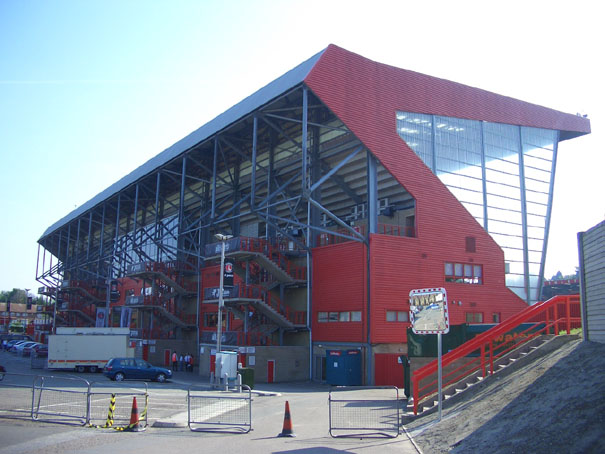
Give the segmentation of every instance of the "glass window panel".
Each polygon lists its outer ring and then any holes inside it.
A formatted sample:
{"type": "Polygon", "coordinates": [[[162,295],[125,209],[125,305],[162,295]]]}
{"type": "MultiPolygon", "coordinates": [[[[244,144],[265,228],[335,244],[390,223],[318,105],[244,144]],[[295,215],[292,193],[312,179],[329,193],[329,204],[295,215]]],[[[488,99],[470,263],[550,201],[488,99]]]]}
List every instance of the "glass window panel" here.
{"type": "Polygon", "coordinates": [[[550,160],[546,160],[540,157],[529,155],[531,154],[524,154],[524,164],[525,168],[530,168],[542,172],[542,174],[550,175],[552,167],[552,163],[550,160]]]}
{"type": "Polygon", "coordinates": [[[522,237],[523,233],[522,225],[516,224],[500,221],[490,219],[489,224],[489,228],[491,233],[498,233],[507,235],[512,236],[522,237]]]}
{"type": "Polygon", "coordinates": [[[537,275],[539,274],[540,270],[540,262],[536,262],[534,263],[530,262],[528,265],[530,274],[537,275]]]}
{"type": "Polygon", "coordinates": [[[453,263],[445,263],[445,274],[446,276],[450,276],[454,275],[454,267],[453,263]]]}
{"type": "MultiPolygon", "coordinates": [[[[520,201],[516,198],[509,197],[505,197],[501,195],[492,194],[488,184],[488,188],[487,201],[488,207],[495,207],[507,209],[517,211],[521,211],[521,205],[520,201]]],[[[518,196],[519,192],[518,190],[516,194],[518,196]]]]}
{"type": "MultiPolygon", "coordinates": [[[[318,312],[318,322],[327,322],[328,320],[328,313],[326,312],[318,312]]],[[[219,270],[220,272],[220,267],[219,270]]]]}
{"type": "Polygon", "coordinates": [[[488,217],[491,223],[492,220],[507,221],[515,224],[522,225],[522,216],[519,211],[515,211],[500,209],[491,206],[488,210],[488,217]]]}
{"type": "Polygon", "coordinates": [[[528,251],[528,260],[531,262],[539,264],[541,262],[542,252],[541,250],[535,251],[530,251],[532,250],[528,251]]]}
{"type": "Polygon", "coordinates": [[[329,312],[328,317],[330,322],[337,322],[339,318],[339,313],[337,312],[329,312]]]}
{"type": "Polygon", "coordinates": [[[521,127],[523,140],[524,145],[529,146],[533,148],[554,149],[554,144],[557,138],[557,132],[553,130],[543,129],[528,127],[521,127]]]}
{"type": "Polygon", "coordinates": [[[542,170],[526,165],[525,164],[524,169],[525,179],[534,179],[540,181],[550,181],[550,169],[546,170],[542,170]]]}
{"type": "Polygon", "coordinates": [[[409,321],[409,316],[407,311],[398,311],[397,314],[397,321],[401,322],[405,322],[409,321]]]}
{"type": "Polygon", "coordinates": [[[548,202],[548,193],[541,192],[537,192],[532,190],[526,190],[526,201],[536,203],[547,206],[548,202]]]}
{"type": "Polygon", "coordinates": [[[521,237],[515,236],[510,236],[497,233],[491,231],[491,226],[490,228],[490,234],[499,245],[505,250],[509,249],[514,248],[522,249],[523,243],[521,237]]]}
{"type": "Polygon", "coordinates": [[[532,238],[543,239],[545,234],[545,232],[544,227],[532,226],[528,226],[528,237],[532,238]]]}
{"type": "Polygon", "coordinates": [[[476,218],[477,222],[478,222],[482,225],[484,225],[483,218],[483,207],[482,205],[465,202],[464,203],[465,208],[469,211],[472,216],[476,218]]]}
{"type": "Polygon", "coordinates": [[[508,258],[506,259],[509,264],[509,273],[506,274],[516,274],[523,275],[524,273],[524,269],[523,262],[521,261],[509,261],[508,258]]]}
{"type": "Polygon", "coordinates": [[[550,190],[550,184],[547,180],[546,182],[534,180],[526,180],[526,184],[525,186],[527,192],[532,192],[549,195],[548,194],[550,190]]]}
{"type": "Polygon", "coordinates": [[[351,321],[356,322],[360,322],[361,320],[361,311],[352,311],[351,314],[351,321]]]}
{"type": "Polygon", "coordinates": [[[463,188],[450,186],[448,184],[448,187],[452,193],[456,196],[457,199],[463,203],[471,203],[477,205],[482,205],[483,201],[483,193],[464,189],[463,188]]]}
{"type": "Polygon", "coordinates": [[[542,216],[546,216],[547,210],[547,206],[543,204],[539,204],[531,202],[527,202],[526,207],[527,205],[527,213],[530,214],[542,216]]]}
{"type": "Polygon", "coordinates": [[[465,264],[464,267],[464,277],[471,277],[473,276],[473,272],[472,265],[468,264],[465,264]]]}
{"type": "Polygon", "coordinates": [[[538,239],[528,238],[528,249],[531,251],[537,251],[541,253],[543,244],[543,240],[542,239],[538,239]]]}
{"type": "Polygon", "coordinates": [[[545,217],[540,215],[536,215],[528,212],[527,219],[528,226],[532,226],[539,227],[545,226],[545,217]]]}
{"type": "Polygon", "coordinates": [[[500,170],[497,170],[486,168],[486,181],[489,182],[498,183],[515,187],[519,187],[519,183],[520,181],[518,173],[514,173],[504,172],[500,170]]]}
{"type": "Polygon", "coordinates": [[[455,266],[455,276],[463,277],[463,265],[458,263],[456,263],[455,266]]]}
{"type": "Polygon", "coordinates": [[[482,277],[482,266],[480,265],[474,265],[474,276],[480,278],[482,277]]]}
{"type": "Polygon", "coordinates": [[[415,113],[403,112],[397,112],[396,116],[397,126],[397,131],[400,136],[425,163],[429,168],[433,169],[432,136],[432,116],[415,113]]]}
{"type": "Polygon", "coordinates": [[[386,314],[386,321],[391,322],[392,322],[396,321],[397,313],[394,311],[387,311],[386,314]]]}
{"type": "Polygon", "coordinates": [[[339,321],[342,322],[349,322],[350,320],[350,312],[340,312],[339,315],[339,321]]]}

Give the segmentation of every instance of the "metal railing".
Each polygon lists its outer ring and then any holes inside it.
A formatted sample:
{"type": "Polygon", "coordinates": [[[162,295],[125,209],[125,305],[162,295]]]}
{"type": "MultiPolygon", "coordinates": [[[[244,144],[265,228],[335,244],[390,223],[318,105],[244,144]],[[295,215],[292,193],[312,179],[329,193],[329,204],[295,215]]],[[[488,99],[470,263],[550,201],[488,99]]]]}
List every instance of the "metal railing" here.
{"type": "Polygon", "coordinates": [[[188,416],[188,427],[193,431],[213,431],[243,433],[249,433],[252,428],[251,401],[251,389],[246,385],[237,385],[230,390],[220,390],[210,385],[193,385],[188,388],[187,396],[188,416]]]}
{"type": "MultiPolygon", "coordinates": [[[[579,295],[561,295],[529,307],[521,312],[450,351],[442,357],[443,379],[443,388],[454,385],[463,379],[474,374],[479,374],[483,377],[494,374],[494,363],[541,334],[559,334],[562,329],[569,334],[571,329],[581,327],[580,300],[579,295]]],[[[414,415],[417,415],[419,406],[422,402],[434,396],[437,392],[437,359],[413,372],[412,378],[414,415]]]]}
{"type": "Polygon", "coordinates": [[[50,420],[53,422],[79,422],[83,425],[89,422],[89,404],[90,384],[87,380],[77,377],[37,376],[33,379],[32,390],[32,399],[31,416],[33,420],[50,420]]]}
{"type": "Polygon", "coordinates": [[[34,376],[26,374],[11,373],[3,372],[0,375],[0,418],[31,418],[32,412],[32,386],[31,381],[27,384],[22,383],[26,380],[32,380],[34,376]]]}
{"type": "Polygon", "coordinates": [[[139,421],[142,426],[147,426],[148,390],[146,382],[138,383],[142,389],[120,387],[111,383],[92,383],[79,377],[3,373],[0,383],[0,418],[24,418],[40,421],[55,423],[83,425],[95,425],[92,423],[105,423],[104,427],[112,427],[129,424],[135,400],[138,396],[142,410],[139,415],[139,421]],[[111,416],[111,424],[108,423],[111,416]]]}
{"type": "Polygon", "coordinates": [[[379,387],[344,387],[333,387],[329,393],[329,432],[332,437],[361,437],[384,436],[394,438],[399,435],[401,424],[401,408],[404,401],[400,401],[398,388],[389,386],[379,387]]]}

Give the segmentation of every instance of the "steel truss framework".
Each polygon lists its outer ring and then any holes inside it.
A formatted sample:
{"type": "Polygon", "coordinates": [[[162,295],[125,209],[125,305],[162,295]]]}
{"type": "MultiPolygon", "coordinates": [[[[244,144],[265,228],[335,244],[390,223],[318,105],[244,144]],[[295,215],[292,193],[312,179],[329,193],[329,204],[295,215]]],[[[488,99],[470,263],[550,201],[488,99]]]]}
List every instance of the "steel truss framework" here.
{"type": "Polygon", "coordinates": [[[172,159],[74,219],[57,228],[39,240],[37,280],[44,285],[57,289],[66,280],[103,282],[126,276],[131,265],[142,262],[170,262],[183,269],[199,269],[204,263],[204,246],[212,242],[215,233],[268,238],[275,241],[286,239],[309,257],[312,249],[328,235],[335,241],[367,241],[369,234],[377,232],[379,211],[389,207],[391,219],[396,210],[405,211],[414,222],[415,201],[345,126],[302,83],[172,159]]]}

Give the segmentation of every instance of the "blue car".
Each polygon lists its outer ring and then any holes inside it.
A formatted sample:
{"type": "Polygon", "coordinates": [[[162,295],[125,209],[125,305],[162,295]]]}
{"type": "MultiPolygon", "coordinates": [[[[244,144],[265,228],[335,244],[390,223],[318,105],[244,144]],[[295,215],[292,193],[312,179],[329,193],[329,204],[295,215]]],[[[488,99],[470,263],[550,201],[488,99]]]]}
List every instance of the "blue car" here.
{"type": "Polygon", "coordinates": [[[108,361],[103,370],[103,374],[112,380],[118,381],[122,381],[126,379],[145,380],[152,380],[160,382],[164,382],[172,377],[172,371],[166,368],[153,366],[145,360],[133,358],[113,358],[108,361]]]}

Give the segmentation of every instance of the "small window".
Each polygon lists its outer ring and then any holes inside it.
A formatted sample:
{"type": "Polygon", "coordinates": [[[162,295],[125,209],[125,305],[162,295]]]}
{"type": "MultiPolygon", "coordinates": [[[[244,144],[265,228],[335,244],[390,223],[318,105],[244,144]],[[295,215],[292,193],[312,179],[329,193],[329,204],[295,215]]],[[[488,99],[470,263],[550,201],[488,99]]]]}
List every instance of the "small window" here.
{"type": "Polygon", "coordinates": [[[493,313],[492,316],[492,322],[495,323],[500,323],[501,319],[501,317],[500,313],[493,313]]]}
{"type": "Polygon", "coordinates": [[[339,321],[342,322],[349,322],[350,320],[350,312],[340,312],[339,315],[339,321]]]}
{"type": "Polygon", "coordinates": [[[450,263],[446,262],[444,270],[445,277],[445,281],[449,282],[471,284],[483,284],[482,275],[482,265],[478,265],[457,263],[450,263]]]}
{"type": "Polygon", "coordinates": [[[337,322],[339,319],[339,313],[337,312],[329,312],[328,318],[329,320],[329,322],[337,322]]]}
{"type": "Polygon", "coordinates": [[[465,315],[466,322],[469,323],[483,323],[483,313],[477,312],[467,312],[465,315]]]}
{"type": "Polygon", "coordinates": [[[361,322],[361,311],[352,311],[351,314],[351,321],[354,322],[361,322]]]}
{"type": "Polygon", "coordinates": [[[476,238],[471,236],[465,238],[465,249],[467,253],[472,253],[476,252],[476,238]]]}
{"type": "Polygon", "coordinates": [[[318,321],[319,323],[323,323],[328,322],[328,313],[326,312],[318,312],[318,321]]]}
{"type": "Polygon", "coordinates": [[[408,317],[408,312],[406,311],[387,311],[386,314],[386,321],[389,322],[408,322],[409,318],[408,317]]]}

